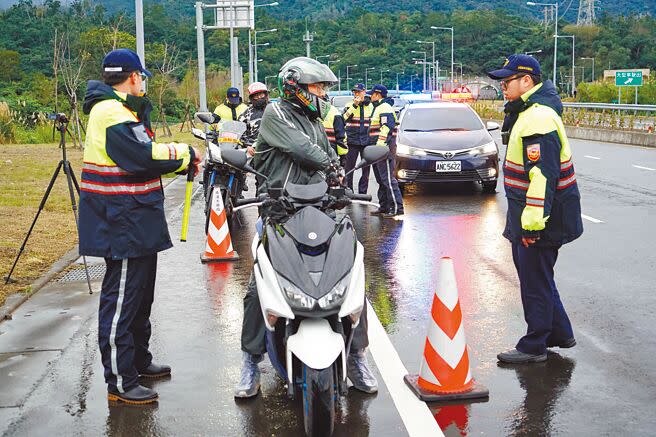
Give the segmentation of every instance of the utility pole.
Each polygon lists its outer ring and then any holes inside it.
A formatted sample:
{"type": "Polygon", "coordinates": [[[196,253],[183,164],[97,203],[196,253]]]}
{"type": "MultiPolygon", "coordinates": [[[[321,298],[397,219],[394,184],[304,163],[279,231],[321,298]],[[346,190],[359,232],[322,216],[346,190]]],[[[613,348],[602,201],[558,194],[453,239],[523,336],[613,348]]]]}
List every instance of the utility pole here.
{"type": "Polygon", "coordinates": [[[312,44],[314,38],[312,33],[309,31],[308,26],[308,20],[306,17],[306,32],[303,38],[303,40],[306,44],[306,55],[309,59],[311,56],[311,42],[312,44]]]}
{"type": "Polygon", "coordinates": [[[203,17],[203,2],[195,2],[196,12],[196,24],[198,60],[199,80],[199,103],[201,112],[207,112],[206,82],[205,61],[203,17]]]}
{"type": "Polygon", "coordinates": [[[555,8],[554,21],[554,54],[553,71],[552,80],[555,84],[557,80],[557,56],[558,34],[558,25],[559,11],[558,13],[559,3],[539,3],[528,1],[526,4],[529,6],[542,6],[555,8]]]}
{"type": "MultiPolygon", "coordinates": [[[[143,14],[143,0],[135,0],[136,38],[136,43],[137,53],[143,66],[145,67],[145,50],[144,37],[143,14]]],[[[145,79],[142,85],[142,92],[146,93],[147,89],[147,84],[145,79]]]]}

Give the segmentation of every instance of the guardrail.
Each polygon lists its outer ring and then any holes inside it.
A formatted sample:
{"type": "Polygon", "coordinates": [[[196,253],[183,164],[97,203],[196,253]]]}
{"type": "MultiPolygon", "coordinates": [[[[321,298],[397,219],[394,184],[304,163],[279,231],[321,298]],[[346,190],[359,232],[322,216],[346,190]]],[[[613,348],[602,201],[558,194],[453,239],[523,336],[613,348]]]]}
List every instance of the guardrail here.
{"type": "Polygon", "coordinates": [[[649,112],[656,112],[656,105],[628,104],[599,103],[590,103],[568,102],[563,102],[563,106],[566,108],[595,109],[620,110],[638,111],[649,112]]]}

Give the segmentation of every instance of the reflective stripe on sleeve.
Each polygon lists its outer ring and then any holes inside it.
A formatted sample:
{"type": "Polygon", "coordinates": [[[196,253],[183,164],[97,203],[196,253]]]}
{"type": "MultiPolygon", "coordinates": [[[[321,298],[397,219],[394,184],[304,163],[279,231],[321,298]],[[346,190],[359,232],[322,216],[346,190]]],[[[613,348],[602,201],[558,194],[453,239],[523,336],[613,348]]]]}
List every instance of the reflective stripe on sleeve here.
{"type": "Polygon", "coordinates": [[[130,173],[117,166],[113,165],[102,165],[85,162],[84,161],[82,171],[85,172],[102,175],[110,175],[114,176],[125,175],[130,175],[130,173]]]}
{"type": "Polygon", "coordinates": [[[161,184],[159,179],[155,179],[142,183],[113,183],[111,184],[85,180],[80,181],[80,190],[100,194],[114,195],[123,194],[144,194],[161,188],[161,184]]]}
{"type": "Polygon", "coordinates": [[[504,183],[512,187],[519,188],[524,190],[528,190],[529,186],[529,182],[524,181],[504,175],[504,183]]]}
{"type": "Polygon", "coordinates": [[[566,188],[576,183],[576,180],[575,173],[572,173],[571,175],[558,181],[557,189],[561,190],[566,188]]]}

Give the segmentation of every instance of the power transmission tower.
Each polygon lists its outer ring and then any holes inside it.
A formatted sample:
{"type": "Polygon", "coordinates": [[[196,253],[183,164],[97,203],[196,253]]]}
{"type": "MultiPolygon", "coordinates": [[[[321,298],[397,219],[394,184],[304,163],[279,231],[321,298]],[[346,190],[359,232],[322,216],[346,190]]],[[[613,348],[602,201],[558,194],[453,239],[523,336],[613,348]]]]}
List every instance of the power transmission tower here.
{"type": "Polygon", "coordinates": [[[580,0],[579,10],[578,13],[577,26],[590,26],[595,24],[596,15],[595,14],[597,0],[580,0]]]}

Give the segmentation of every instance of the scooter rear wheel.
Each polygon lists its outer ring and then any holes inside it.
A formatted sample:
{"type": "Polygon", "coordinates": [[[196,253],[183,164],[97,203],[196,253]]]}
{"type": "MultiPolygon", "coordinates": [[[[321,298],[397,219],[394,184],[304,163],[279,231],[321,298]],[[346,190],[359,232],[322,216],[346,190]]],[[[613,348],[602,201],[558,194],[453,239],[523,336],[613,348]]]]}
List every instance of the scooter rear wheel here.
{"type": "Polygon", "coordinates": [[[328,368],[320,370],[314,369],[303,365],[303,405],[305,432],[308,436],[315,437],[332,435],[334,429],[335,407],[335,393],[334,374],[332,366],[328,368]]]}

